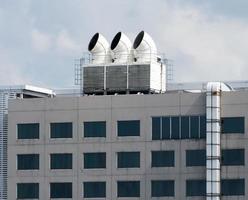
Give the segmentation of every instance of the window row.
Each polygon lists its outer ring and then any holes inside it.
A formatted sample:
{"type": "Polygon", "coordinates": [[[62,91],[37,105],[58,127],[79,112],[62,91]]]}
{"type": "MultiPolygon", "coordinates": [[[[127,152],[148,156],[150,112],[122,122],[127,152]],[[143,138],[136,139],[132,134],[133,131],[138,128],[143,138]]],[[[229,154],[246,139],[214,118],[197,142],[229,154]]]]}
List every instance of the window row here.
{"type": "MultiPolygon", "coordinates": [[[[171,197],[175,196],[175,180],[151,180],[151,197],[171,197]]],[[[245,195],[245,179],[225,179],[221,181],[221,186],[222,196],[234,196],[245,195]]],[[[117,181],[117,197],[140,197],[140,181],[135,180],[133,181],[117,181]]],[[[83,194],[82,192],[84,198],[106,198],[106,182],[102,181],[96,182],[84,182],[83,185],[83,194]]],[[[17,199],[39,199],[39,183],[17,183],[17,199]]],[[[61,183],[50,183],[50,198],[73,198],[73,190],[71,182],[65,182],[61,183]]],[[[206,180],[186,180],[186,196],[206,196],[206,180]]]]}
{"type": "MultiPolygon", "coordinates": [[[[155,140],[180,139],[193,139],[206,138],[206,116],[164,116],[162,117],[152,117],[152,139],[155,140]]],[[[245,124],[244,117],[225,117],[221,119],[222,129],[222,133],[245,133],[245,124]]],[[[127,120],[125,121],[117,121],[117,134],[119,137],[130,136],[140,136],[140,120],[127,120]]],[[[72,122],[63,122],[59,123],[50,123],[50,138],[72,138],[73,133],[73,129],[72,122]]],[[[84,137],[106,137],[106,121],[94,121],[92,122],[85,122],[83,127],[84,131],[84,137]]],[[[39,139],[39,123],[28,123],[24,124],[17,124],[17,139],[39,139]]]]}
{"type": "MultiPolygon", "coordinates": [[[[245,149],[223,149],[222,152],[222,160],[221,164],[224,166],[232,166],[245,165],[245,149]]],[[[175,158],[174,151],[151,151],[151,167],[175,167],[175,158]]],[[[140,152],[117,152],[117,168],[140,168],[140,152]]],[[[106,168],[106,152],[91,152],[89,153],[84,153],[83,156],[84,169],[89,169],[106,168]]],[[[50,155],[50,169],[72,169],[73,167],[72,162],[73,164],[72,153],[55,153],[50,155]]],[[[17,154],[17,170],[34,170],[39,169],[39,154],[17,154]]],[[[195,166],[206,166],[206,150],[202,149],[198,150],[186,150],[186,167],[195,166]]]]}

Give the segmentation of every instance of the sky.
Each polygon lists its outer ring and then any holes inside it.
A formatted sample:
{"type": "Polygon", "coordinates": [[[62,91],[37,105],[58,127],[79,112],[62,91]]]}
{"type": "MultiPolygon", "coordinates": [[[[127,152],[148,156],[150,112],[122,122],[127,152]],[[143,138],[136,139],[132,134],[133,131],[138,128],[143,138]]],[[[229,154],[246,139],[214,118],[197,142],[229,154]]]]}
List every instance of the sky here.
{"type": "Polygon", "coordinates": [[[87,50],[89,41],[96,32],[103,34],[110,43],[117,32],[122,31],[133,41],[136,35],[142,30],[150,34],[156,43],[159,52],[165,53],[166,57],[173,60],[174,66],[174,82],[187,82],[229,80],[227,81],[248,80],[248,0],[242,0],[167,0],[0,0],[0,85],[27,84],[51,88],[71,87],[74,83],[74,67],[75,59],[82,57],[87,50]]]}

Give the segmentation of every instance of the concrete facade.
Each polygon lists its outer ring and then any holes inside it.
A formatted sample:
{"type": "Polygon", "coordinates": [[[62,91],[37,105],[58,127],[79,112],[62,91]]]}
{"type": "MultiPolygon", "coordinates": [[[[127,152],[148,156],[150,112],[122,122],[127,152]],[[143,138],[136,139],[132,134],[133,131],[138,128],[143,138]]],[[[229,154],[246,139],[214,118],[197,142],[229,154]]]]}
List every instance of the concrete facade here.
{"type": "MultiPolygon", "coordinates": [[[[178,91],[163,94],[143,95],[96,96],[70,97],[47,98],[14,100],[9,100],[8,153],[8,200],[17,199],[16,188],[16,183],[35,182],[39,183],[39,199],[46,200],[50,199],[49,182],[73,182],[73,200],[84,199],[82,183],[86,181],[106,181],[106,199],[157,199],[180,200],[186,199],[193,200],[202,200],[207,197],[186,197],[186,179],[205,179],[206,167],[186,167],[186,150],[206,148],[205,139],[167,140],[152,140],[152,116],[205,115],[206,109],[206,93],[189,93],[178,91]],[[117,198],[117,180],[140,180],[140,198],[117,198]],[[161,197],[151,198],[151,180],[175,180],[175,197],[161,197]],[[175,167],[151,168],[151,153],[155,150],[173,150],[175,154],[175,167]],[[117,169],[117,153],[122,151],[140,151],[140,168],[117,169]],[[106,121],[106,138],[83,138],[83,121],[106,121]],[[50,170],[50,153],[73,153],[73,170],[50,170]],[[50,139],[50,126],[51,122],[73,122],[73,139],[50,139]],[[87,152],[106,152],[106,169],[83,169],[83,154],[87,152]],[[40,139],[22,140],[17,140],[17,123],[40,123],[40,139]],[[27,170],[23,171],[17,170],[16,155],[34,153],[40,154],[40,165],[39,170],[27,170]],[[117,136],[117,120],[140,120],[140,136],[122,137],[117,136]]],[[[244,91],[224,92],[221,98],[221,115],[227,117],[245,116],[245,134],[230,134],[222,135],[221,144],[222,148],[244,148],[246,153],[248,138],[247,132],[248,106],[248,92],[244,91]]],[[[237,199],[242,200],[248,199],[248,168],[244,166],[223,166],[221,170],[221,178],[245,178],[245,196],[222,197],[223,200],[237,199]]],[[[245,163],[248,163],[248,157],[245,155],[245,163]]]]}

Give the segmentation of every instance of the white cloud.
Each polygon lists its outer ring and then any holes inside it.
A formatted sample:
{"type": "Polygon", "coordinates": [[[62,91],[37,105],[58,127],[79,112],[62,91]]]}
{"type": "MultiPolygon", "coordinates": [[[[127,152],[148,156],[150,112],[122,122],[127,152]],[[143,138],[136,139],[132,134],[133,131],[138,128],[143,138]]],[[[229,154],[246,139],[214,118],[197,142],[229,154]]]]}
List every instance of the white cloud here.
{"type": "Polygon", "coordinates": [[[51,48],[52,44],[52,40],[50,35],[46,33],[41,32],[36,29],[34,29],[33,31],[32,29],[31,35],[32,43],[32,47],[37,51],[42,53],[47,51],[51,48]]]}
{"type": "Polygon", "coordinates": [[[63,30],[59,32],[56,40],[56,48],[59,53],[73,55],[78,54],[76,53],[80,52],[80,47],[77,43],[77,42],[72,39],[66,30],[63,30]]]}
{"type": "Polygon", "coordinates": [[[247,57],[248,47],[248,40],[246,40],[248,32],[248,24],[244,21],[231,20],[227,18],[215,16],[215,18],[208,16],[208,13],[198,8],[191,7],[183,8],[178,7],[171,12],[168,8],[166,16],[164,16],[163,27],[160,23],[161,30],[160,39],[163,45],[170,56],[172,56],[176,64],[176,81],[190,81],[213,80],[232,80],[247,79],[248,69],[248,61],[247,57]],[[168,15],[172,15],[169,19],[168,15]]]}

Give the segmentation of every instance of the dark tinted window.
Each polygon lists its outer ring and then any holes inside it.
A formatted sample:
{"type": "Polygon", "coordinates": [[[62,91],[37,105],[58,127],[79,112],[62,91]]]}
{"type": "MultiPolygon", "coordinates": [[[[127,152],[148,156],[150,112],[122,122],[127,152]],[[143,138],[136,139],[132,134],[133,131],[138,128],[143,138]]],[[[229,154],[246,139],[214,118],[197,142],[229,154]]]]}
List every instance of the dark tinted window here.
{"type": "Polygon", "coordinates": [[[17,127],[17,138],[20,139],[39,139],[39,123],[28,123],[26,124],[18,124],[17,127]]]}
{"type": "Polygon", "coordinates": [[[191,116],[190,119],[190,132],[191,138],[199,138],[199,116],[191,116]]]}
{"type": "Polygon", "coordinates": [[[152,167],[173,167],[174,165],[174,151],[152,151],[152,167]]]}
{"type": "Polygon", "coordinates": [[[72,183],[50,183],[50,198],[72,198],[72,183]]]}
{"type": "Polygon", "coordinates": [[[39,183],[17,183],[17,199],[38,199],[39,197],[39,183]]]}
{"type": "Polygon", "coordinates": [[[140,166],[140,152],[118,152],[117,155],[118,159],[116,160],[118,160],[117,164],[118,168],[139,168],[140,166]]]}
{"type": "Polygon", "coordinates": [[[118,181],[117,184],[117,196],[120,197],[140,197],[140,182],[138,181],[118,181]]]}
{"type": "Polygon", "coordinates": [[[244,149],[225,149],[227,150],[222,150],[222,165],[244,165],[245,163],[245,153],[244,149]]]}
{"type": "Polygon", "coordinates": [[[51,169],[72,169],[72,154],[71,154],[65,153],[67,154],[52,154],[50,155],[50,159],[51,169]]]}
{"type": "Polygon", "coordinates": [[[222,133],[244,133],[245,131],[244,132],[245,126],[244,117],[226,117],[222,118],[222,133]]]}
{"type": "Polygon", "coordinates": [[[206,181],[204,180],[187,180],[186,183],[186,196],[205,196],[206,194],[206,181]]]}
{"type": "Polygon", "coordinates": [[[21,155],[17,155],[17,169],[20,170],[35,170],[39,169],[39,154],[23,154],[21,155]]]}
{"type": "Polygon", "coordinates": [[[102,121],[97,121],[99,122],[84,122],[84,137],[106,137],[106,122],[102,121]]]}
{"type": "Polygon", "coordinates": [[[84,188],[84,198],[102,198],[106,197],[106,183],[104,182],[84,182],[83,186],[84,188]]]}
{"type": "Polygon", "coordinates": [[[140,121],[138,120],[131,120],[129,121],[118,121],[118,136],[139,136],[140,134],[140,121]]]}
{"type": "Polygon", "coordinates": [[[186,150],[186,166],[205,166],[206,164],[206,150],[186,150]]]}
{"type": "Polygon", "coordinates": [[[206,138],[206,116],[200,116],[200,138],[206,138]]]}
{"type": "Polygon", "coordinates": [[[161,138],[161,118],[159,117],[153,117],[152,120],[152,140],[160,140],[161,138]]]}
{"type": "Polygon", "coordinates": [[[189,116],[182,116],[181,119],[181,137],[182,139],[186,139],[190,138],[189,131],[190,133],[189,126],[189,116]]]}
{"type": "Polygon", "coordinates": [[[162,139],[170,139],[170,117],[162,117],[162,139]]]}
{"type": "Polygon", "coordinates": [[[84,153],[84,168],[87,169],[102,168],[106,168],[106,153],[104,152],[99,152],[95,153],[84,153]]]}
{"type": "Polygon", "coordinates": [[[51,137],[52,138],[72,138],[72,123],[70,122],[66,122],[62,123],[51,123],[50,127],[51,137]]]}
{"type": "Polygon", "coordinates": [[[154,181],[155,180],[151,181],[151,189],[152,197],[159,197],[174,196],[174,181],[172,180],[158,180],[154,181]]]}
{"type": "Polygon", "coordinates": [[[179,137],[179,129],[180,131],[179,126],[179,117],[171,117],[171,138],[174,139],[179,139],[180,135],[179,137]]]}
{"type": "Polygon", "coordinates": [[[226,179],[221,181],[221,187],[222,195],[225,196],[241,195],[245,195],[245,179],[226,179]]]}

